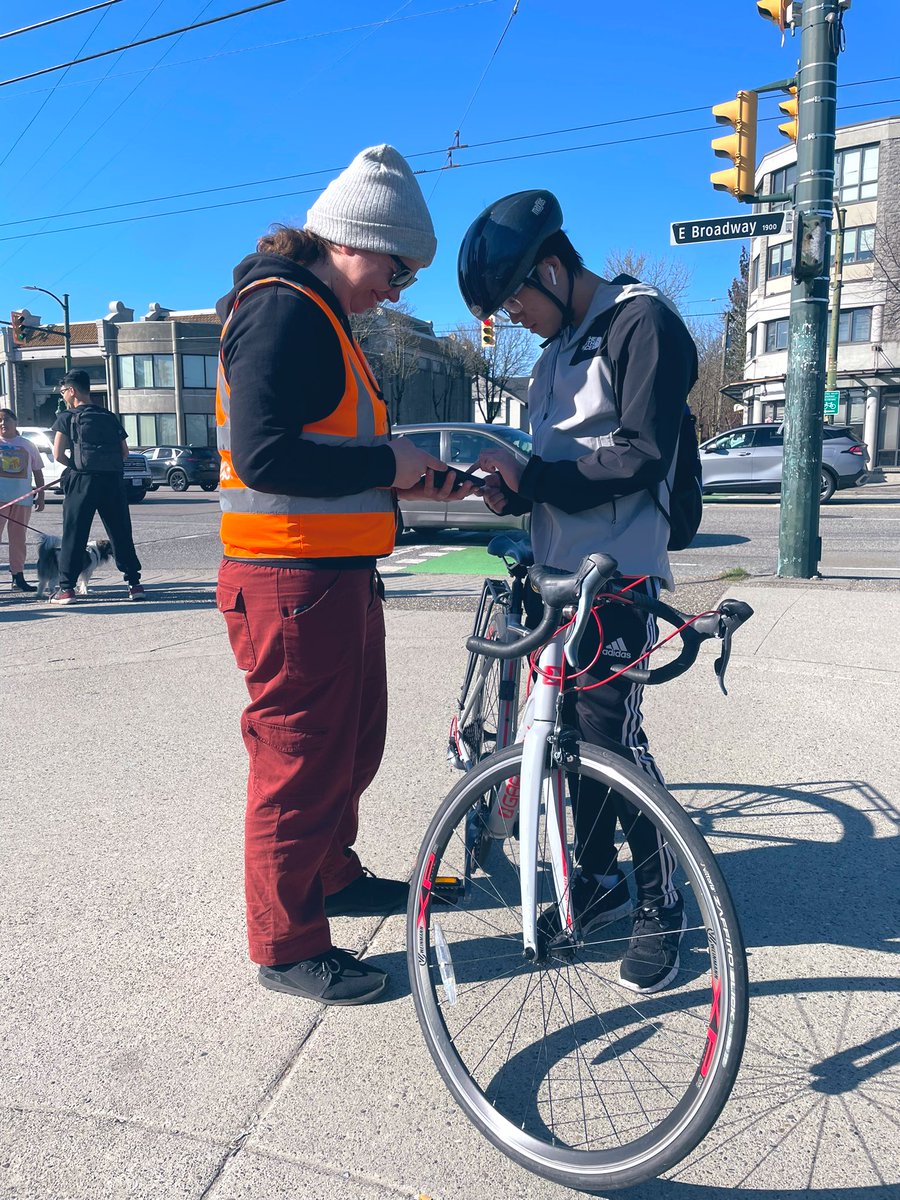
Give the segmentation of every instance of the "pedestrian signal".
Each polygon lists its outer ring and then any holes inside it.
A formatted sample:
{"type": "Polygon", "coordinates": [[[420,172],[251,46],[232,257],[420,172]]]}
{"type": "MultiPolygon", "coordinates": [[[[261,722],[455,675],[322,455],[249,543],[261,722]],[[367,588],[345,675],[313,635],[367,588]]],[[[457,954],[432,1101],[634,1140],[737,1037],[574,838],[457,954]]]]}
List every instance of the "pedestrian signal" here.
{"type": "Polygon", "coordinates": [[[495,330],[493,318],[488,318],[482,322],[481,333],[481,343],[482,347],[493,347],[495,344],[495,330]]]}
{"type": "Polygon", "coordinates": [[[754,196],[756,145],[757,111],[758,98],[755,91],[739,91],[735,100],[712,107],[712,112],[718,123],[732,125],[734,133],[711,141],[712,148],[718,157],[730,158],[734,164],[732,168],[710,174],[710,181],[715,189],[729,192],[739,199],[754,196]]]}

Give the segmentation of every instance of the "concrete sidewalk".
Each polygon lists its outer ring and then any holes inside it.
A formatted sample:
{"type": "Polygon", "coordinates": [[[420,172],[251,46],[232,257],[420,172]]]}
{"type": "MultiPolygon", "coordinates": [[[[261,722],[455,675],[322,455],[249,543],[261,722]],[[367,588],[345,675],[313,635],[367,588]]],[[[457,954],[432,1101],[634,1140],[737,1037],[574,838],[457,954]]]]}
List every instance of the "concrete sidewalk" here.
{"type": "MultiPolygon", "coordinates": [[[[402,918],[334,921],[336,943],[371,953],[393,976],[389,1002],[358,1009],[325,1009],[261,990],[245,954],[241,880],[245,759],[237,725],[244,694],[204,572],[161,581],[155,603],[133,605],[109,592],[73,611],[17,600],[0,607],[4,689],[0,733],[6,753],[0,807],[4,867],[0,881],[3,1070],[0,1082],[0,1197],[4,1200],[319,1200],[382,1200],[423,1195],[440,1200],[575,1196],[517,1168],[482,1139],[450,1100],[422,1044],[408,991],[402,918]]],[[[712,677],[712,649],[688,676],[646,699],[648,730],[669,785],[712,842],[737,901],[751,958],[751,1026],[742,1073],[728,1107],[708,1140],[669,1177],[638,1189],[642,1200],[796,1199],[887,1200],[900,1180],[897,1132],[900,1116],[897,848],[898,844],[897,699],[900,682],[900,593],[798,585],[728,587],[757,613],[736,639],[725,700],[712,677]]],[[[383,769],[364,801],[360,854],[378,874],[408,873],[430,814],[456,778],[442,757],[471,618],[463,611],[437,611],[389,580],[398,602],[387,609],[392,718],[383,769]]],[[[479,581],[459,581],[461,606],[479,581]]]]}

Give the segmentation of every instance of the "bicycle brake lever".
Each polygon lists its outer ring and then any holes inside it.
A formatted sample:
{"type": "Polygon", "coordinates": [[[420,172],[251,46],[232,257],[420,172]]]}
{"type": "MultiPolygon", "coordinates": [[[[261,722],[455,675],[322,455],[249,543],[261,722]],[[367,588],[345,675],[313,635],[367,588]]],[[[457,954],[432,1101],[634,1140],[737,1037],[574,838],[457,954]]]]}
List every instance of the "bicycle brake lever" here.
{"type": "Polygon", "coordinates": [[[723,621],[724,630],[721,635],[722,639],[722,650],[720,655],[714,663],[714,669],[720,687],[724,695],[728,695],[725,685],[725,675],[731,652],[732,630],[730,624],[723,621]]]}

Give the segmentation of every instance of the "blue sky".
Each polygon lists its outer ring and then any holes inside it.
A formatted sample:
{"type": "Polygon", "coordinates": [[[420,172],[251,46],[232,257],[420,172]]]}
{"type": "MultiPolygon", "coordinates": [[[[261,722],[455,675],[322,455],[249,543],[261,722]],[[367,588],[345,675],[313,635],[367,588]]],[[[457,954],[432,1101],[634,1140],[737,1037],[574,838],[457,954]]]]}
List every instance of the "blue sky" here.
{"type": "MultiPolygon", "coordinates": [[[[561,198],[567,230],[591,267],[602,267],[608,250],[623,249],[681,258],[694,273],[686,311],[701,317],[720,312],[742,243],[670,248],[669,221],[738,213],[742,206],[710,187],[708,173],[728,165],[714,158],[708,142],[718,134],[708,108],[747,88],[794,74],[800,44],[757,16],[755,0],[723,0],[719,3],[522,0],[512,20],[513,0],[348,0],[331,6],[288,0],[267,10],[50,75],[0,88],[0,316],[24,305],[55,322],[59,310],[52,301],[20,290],[25,283],[71,294],[72,320],[97,319],[115,299],[143,314],[152,300],[171,308],[208,308],[229,287],[232,268],[273,220],[302,224],[310,200],[362,147],[387,140],[411,159],[431,207],[439,242],[437,260],[406,297],[416,313],[446,331],[469,318],[456,287],[456,252],[464,230],[483,207],[501,195],[528,187],[548,187],[561,198]],[[459,169],[441,171],[457,130],[469,149],[453,152],[459,169]],[[214,205],[204,210],[126,222],[122,219],[214,205]]],[[[0,80],[242,8],[252,0],[122,0],[110,8],[0,42],[0,80]]],[[[845,18],[847,47],[838,64],[841,85],[900,75],[897,58],[900,10],[897,0],[856,0],[845,18]]],[[[900,79],[839,89],[839,125],[900,113],[900,79]]],[[[51,0],[5,11],[1,31],[84,7],[90,0],[51,0]]],[[[761,99],[759,155],[783,142],[776,128],[777,98],[761,99]]]]}

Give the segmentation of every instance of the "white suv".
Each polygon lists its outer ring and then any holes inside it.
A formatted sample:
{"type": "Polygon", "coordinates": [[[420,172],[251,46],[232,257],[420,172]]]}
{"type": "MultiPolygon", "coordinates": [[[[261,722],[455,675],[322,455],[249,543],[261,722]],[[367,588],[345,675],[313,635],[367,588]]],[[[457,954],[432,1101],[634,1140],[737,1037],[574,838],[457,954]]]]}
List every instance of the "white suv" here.
{"type": "Polygon", "coordinates": [[[55,461],[53,454],[53,436],[49,428],[20,426],[18,430],[19,434],[31,441],[40,452],[43,463],[42,468],[47,492],[54,491],[61,495],[59,483],[60,478],[64,470],[63,464],[55,461]]]}

